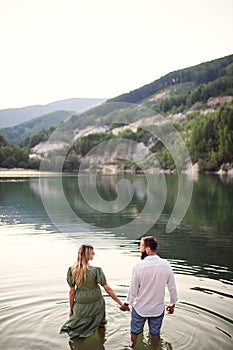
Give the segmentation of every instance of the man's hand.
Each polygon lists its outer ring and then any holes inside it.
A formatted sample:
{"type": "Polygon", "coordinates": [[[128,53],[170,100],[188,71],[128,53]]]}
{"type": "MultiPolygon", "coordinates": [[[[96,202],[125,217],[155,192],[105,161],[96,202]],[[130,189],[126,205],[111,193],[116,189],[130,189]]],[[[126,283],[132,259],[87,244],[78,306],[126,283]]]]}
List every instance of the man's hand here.
{"type": "Polygon", "coordinates": [[[174,305],[170,305],[166,307],[166,309],[168,312],[168,314],[173,314],[175,309],[175,303],[174,305]]]}
{"type": "Polygon", "coordinates": [[[129,305],[124,303],[124,304],[121,305],[120,308],[121,311],[130,311],[129,305]]]}

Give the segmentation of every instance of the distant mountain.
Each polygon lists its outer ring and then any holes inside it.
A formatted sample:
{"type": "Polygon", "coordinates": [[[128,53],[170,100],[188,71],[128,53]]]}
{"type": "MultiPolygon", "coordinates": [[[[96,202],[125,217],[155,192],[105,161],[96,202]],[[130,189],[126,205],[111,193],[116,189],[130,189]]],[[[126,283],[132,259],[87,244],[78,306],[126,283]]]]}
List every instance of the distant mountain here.
{"type": "Polygon", "coordinates": [[[0,133],[4,136],[7,141],[13,144],[19,144],[25,139],[27,139],[38,133],[42,133],[42,130],[47,130],[52,127],[55,127],[61,122],[73,115],[74,112],[70,111],[56,111],[51,113],[43,115],[43,116],[31,119],[21,124],[10,127],[0,129],[0,133]]]}
{"type": "Polygon", "coordinates": [[[88,109],[94,107],[102,103],[107,99],[93,98],[72,98],[50,103],[46,105],[36,105],[19,108],[8,109],[0,110],[0,128],[4,128],[14,126],[43,115],[57,111],[72,111],[72,113],[79,113],[83,112],[88,109]]]}

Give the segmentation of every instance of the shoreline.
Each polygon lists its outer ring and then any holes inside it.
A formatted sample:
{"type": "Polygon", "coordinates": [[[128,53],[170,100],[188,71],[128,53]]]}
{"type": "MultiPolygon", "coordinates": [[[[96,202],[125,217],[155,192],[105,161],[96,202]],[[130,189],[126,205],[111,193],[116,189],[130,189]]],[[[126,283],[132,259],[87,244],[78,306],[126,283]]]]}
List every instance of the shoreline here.
{"type": "Polygon", "coordinates": [[[16,168],[10,169],[0,168],[0,178],[11,177],[32,177],[49,176],[53,176],[58,174],[54,172],[42,172],[38,170],[30,169],[16,168]]]}
{"type": "MultiPolygon", "coordinates": [[[[0,178],[13,177],[11,178],[27,177],[31,177],[52,176],[56,176],[60,175],[60,173],[47,171],[42,171],[33,169],[13,168],[12,169],[0,168],[0,178]]],[[[231,169],[227,172],[220,170],[216,172],[206,172],[202,174],[212,174],[222,176],[233,176],[233,169],[231,169]]],[[[110,172],[102,172],[103,175],[111,175],[122,174],[124,173],[126,174],[133,173],[129,171],[113,172],[108,171],[110,172]]],[[[198,173],[194,171],[193,175],[198,175],[203,173],[198,173]]],[[[64,171],[63,175],[68,173],[65,172],[64,171]]],[[[170,173],[165,171],[164,171],[164,173],[170,173]]]]}

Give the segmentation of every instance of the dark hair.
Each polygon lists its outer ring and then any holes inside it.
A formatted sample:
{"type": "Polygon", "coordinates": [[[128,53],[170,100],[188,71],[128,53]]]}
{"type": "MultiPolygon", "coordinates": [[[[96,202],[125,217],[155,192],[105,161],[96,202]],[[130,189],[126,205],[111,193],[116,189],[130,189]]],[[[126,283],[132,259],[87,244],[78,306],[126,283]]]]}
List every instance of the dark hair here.
{"type": "Polygon", "coordinates": [[[156,251],[158,243],[157,245],[157,239],[155,237],[151,236],[147,236],[142,238],[144,245],[145,248],[149,247],[152,251],[156,251]]]}

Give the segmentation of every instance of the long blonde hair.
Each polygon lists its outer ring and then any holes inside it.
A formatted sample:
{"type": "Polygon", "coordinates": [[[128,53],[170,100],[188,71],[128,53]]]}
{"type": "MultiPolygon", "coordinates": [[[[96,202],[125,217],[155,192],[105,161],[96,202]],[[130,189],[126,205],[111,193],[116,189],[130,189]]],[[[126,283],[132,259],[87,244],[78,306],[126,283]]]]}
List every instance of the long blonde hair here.
{"type": "Polygon", "coordinates": [[[77,259],[73,265],[72,268],[72,276],[73,282],[76,282],[77,286],[80,287],[82,283],[86,281],[87,273],[89,267],[90,253],[94,250],[93,246],[89,245],[83,245],[85,244],[81,245],[78,251],[78,255],[77,259]]]}

